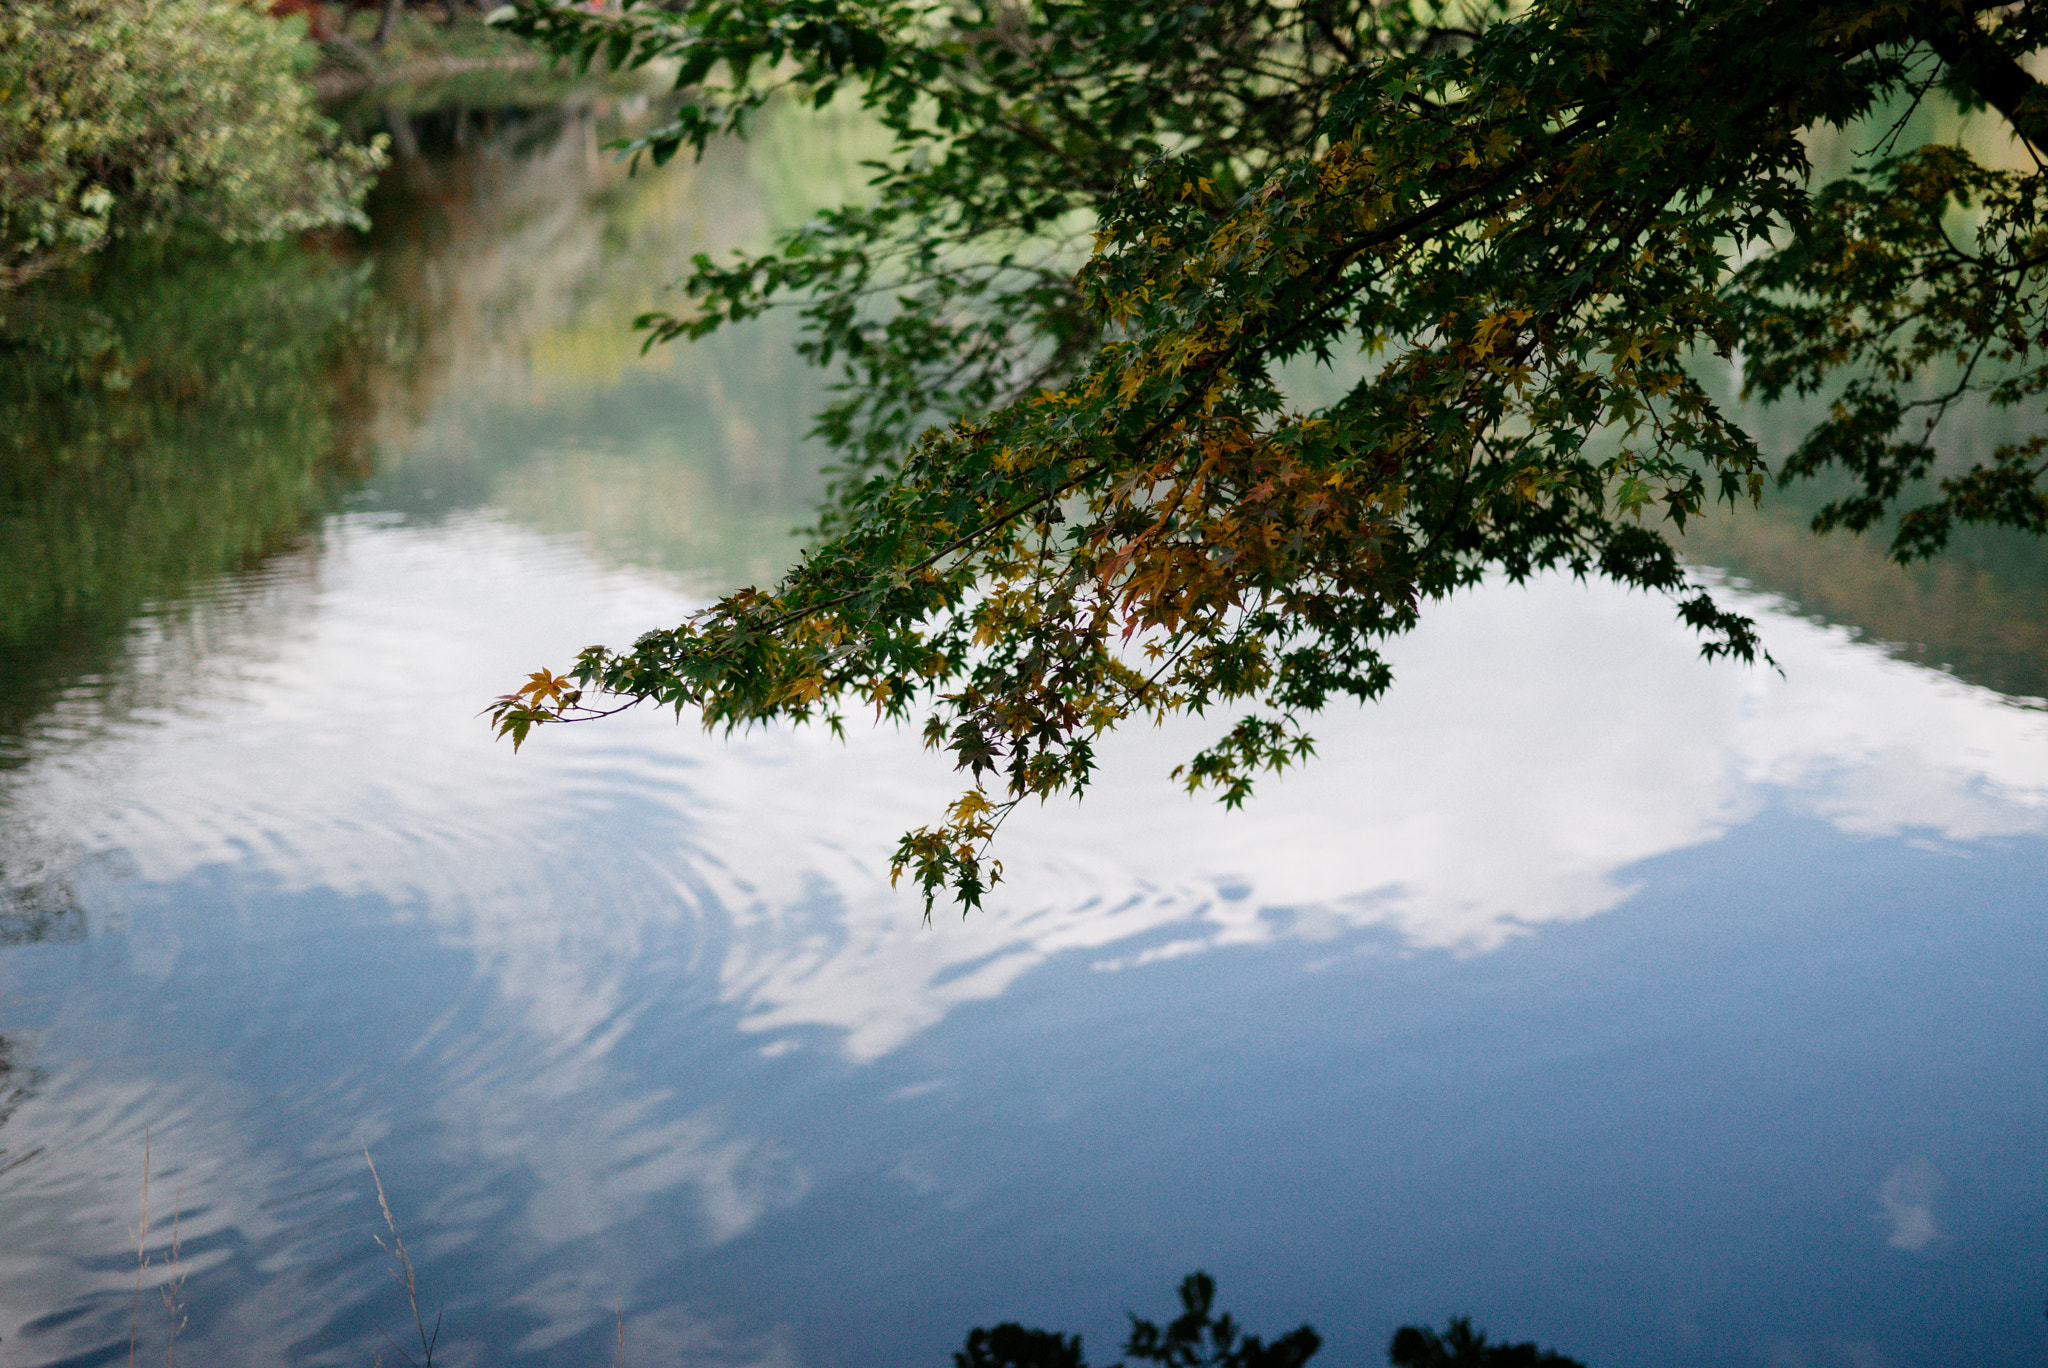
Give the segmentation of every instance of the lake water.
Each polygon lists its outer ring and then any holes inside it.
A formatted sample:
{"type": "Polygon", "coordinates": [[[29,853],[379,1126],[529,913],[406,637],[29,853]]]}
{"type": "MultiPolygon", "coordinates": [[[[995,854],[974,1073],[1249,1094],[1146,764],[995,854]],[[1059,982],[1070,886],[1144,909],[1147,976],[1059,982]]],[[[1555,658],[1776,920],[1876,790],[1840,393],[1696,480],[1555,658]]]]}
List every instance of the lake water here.
{"type": "Polygon", "coordinates": [[[0,1364],[101,1364],[170,1347],[161,1287],[176,1212],[186,1363],[395,1364],[412,1331],[364,1151],[374,1158],[448,1363],[696,1366],[944,1364],[968,1327],[1009,1319],[1082,1333],[1093,1361],[1114,1359],[1130,1312],[1162,1317],[1183,1274],[1208,1269],[1226,1307],[1263,1334],[1314,1323],[1329,1365],[1380,1363],[1394,1326],[1460,1315],[1606,1368],[2038,1365],[2048,1349],[2048,732],[2043,559],[1993,541],[1916,576],[1886,570],[1868,547],[1808,545],[1792,512],[1709,531],[1699,552],[1756,612],[1783,673],[1703,662],[1666,603],[1561,579],[1488,587],[1446,604],[1398,651],[1399,681],[1381,706],[1326,717],[1317,762],[1230,815],[1168,782],[1199,725],[1120,736],[1088,801],[1019,814],[990,909],[931,922],[886,877],[893,840],[952,796],[954,779],[906,733],[764,732],[725,741],[650,712],[536,737],[516,758],[475,714],[534,668],[674,620],[720,588],[773,576],[818,482],[803,415],[817,394],[774,326],[644,358],[624,324],[695,251],[748,243],[846,181],[859,134],[811,146],[793,131],[630,183],[596,149],[605,109],[430,118],[378,201],[374,240],[270,258],[246,287],[213,275],[133,311],[134,352],[220,335],[184,389],[136,361],[53,417],[81,456],[7,507],[8,685],[0,764],[0,1364]],[[233,352],[286,317],[306,354],[233,352]],[[147,1136],[152,1261],[135,1295],[147,1136]]]}

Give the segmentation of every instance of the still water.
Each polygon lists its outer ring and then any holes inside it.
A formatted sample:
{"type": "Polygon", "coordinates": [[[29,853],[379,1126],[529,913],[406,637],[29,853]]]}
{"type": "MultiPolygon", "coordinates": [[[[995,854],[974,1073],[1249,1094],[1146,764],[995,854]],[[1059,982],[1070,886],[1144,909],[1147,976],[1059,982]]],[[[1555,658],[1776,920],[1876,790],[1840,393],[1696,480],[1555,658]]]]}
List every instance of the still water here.
{"type": "Polygon", "coordinates": [[[1229,816],[1168,783],[1198,725],[1120,737],[1088,802],[1019,815],[991,909],[930,924],[887,881],[886,852],[954,791],[910,734],[767,732],[721,741],[652,713],[538,737],[516,758],[475,715],[531,669],[674,619],[719,589],[773,575],[818,481],[803,414],[817,393],[774,326],[644,358],[624,325],[695,252],[748,244],[857,176],[858,140],[781,135],[630,183],[596,150],[607,108],[416,119],[367,244],[321,243],[249,264],[137,265],[141,286],[99,296],[126,349],[19,422],[16,483],[5,525],[7,704],[0,761],[0,1364],[97,1364],[165,1354],[173,1212],[186,1363],[395,1363],[412,1327],[364,1154],[373,1156],[449,1363],[686,1365],[941,1365],[969,1326],[1011,1319],[1081,1332],[1099,1362],[1197,1266],[1255,1331],[1316,1325],[1328,1364],[1377,1364],[1395,1325],[1459,1314],[1605,1367],[2039,1364],[2048,1352],[2048,713],[2042,710],[2043,560],[1993,543],[1915,577],[1787,534],[1797,511],[1702,539],[1703,566],[1757,611],[1783,673],[1704,663],[1665,603],[1559,579],[1465,595],[1404,644],[1385,704],[1325,720],[1319,762],[1229,816]],[[151,1263],[135,1292],[147,1136],[151,1263]]]}

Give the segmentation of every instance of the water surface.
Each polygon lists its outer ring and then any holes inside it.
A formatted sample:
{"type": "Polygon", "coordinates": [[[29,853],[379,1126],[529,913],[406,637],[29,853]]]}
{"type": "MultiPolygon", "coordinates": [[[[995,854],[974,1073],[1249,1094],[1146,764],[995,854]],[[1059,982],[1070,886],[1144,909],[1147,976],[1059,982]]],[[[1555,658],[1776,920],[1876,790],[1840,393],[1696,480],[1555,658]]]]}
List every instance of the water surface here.
{"type": "Polygon", "coordinates": [[[1008,877],[987,911],[930,923],[887,881],[886,852],[951,797],[954,779],[905,733],[772,731],[722,741],[652,712],[538,737],[516,758],[474,714],[531,669],[674,619],[719,589],[773,575],[818,481],[802,414],[817,393],[770,328],[644,358],[622,326],[694,252],[754,242],[844,150],[769,141],[658,179],[627,182],[594,147],[611,110],[596,106],[429,121],[381,196],[373,241],[242,266],[245,286],[192,285],[218,311],[297,299],[306,341],[241,388],[68,389],[71,475],[14,484],[0,821],[0,1363],[125,1361],[147,1133],[152,1221],[139,1339],[163,1352],[169,1215],[177,1211],[187,1361],[226,1364],[390,1362],[410,1323],[363,1153],[372,1152],[450,1362],[565,1364],[657,1364],[940,1365],[968,1327],[1007,1318],[1079,1331],[1099,1361],[1196,1266],[1255,1330],[1316,1324],[1330,1364],[1377,1363],[1395,1325],[1460,1313],[1599,1365],[1882,1365],[2039,1363],[2046,1300],[2048,719],[2038,703],[2041,561],[2024,547],[1968,548],[1918,601],[1851,549],[1808,553],[1774,521],[1714,534],[1784,672],[1703,663],[1664,602],[1558,579],[1486,587],[1448,604],[1398,651],[1399,683],[1381,706],[1329,715],[1316,762],[1231,815],[1176,791],[1166,772],[1205,738],[1199,722],[1119,737],[1088,801],[1022,813],[1005,834],[1008,877]]]}

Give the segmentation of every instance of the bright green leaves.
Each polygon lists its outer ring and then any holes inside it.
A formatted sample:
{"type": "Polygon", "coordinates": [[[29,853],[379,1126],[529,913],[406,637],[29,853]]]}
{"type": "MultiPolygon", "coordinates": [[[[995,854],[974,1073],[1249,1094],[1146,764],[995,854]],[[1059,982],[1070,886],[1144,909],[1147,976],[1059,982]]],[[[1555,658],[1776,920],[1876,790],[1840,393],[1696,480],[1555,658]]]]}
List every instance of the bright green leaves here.
{"type": "Polygon", "coordinates": [[[1239,807],[1251,794],[1254,776],[1262,770],[1276,772],[1314,755],[1313,740],[1292,723],[1250,715],[1236,724],[1226,735],[1174,771],[1174,778],[1182,779],[1191,792],[1203,787],[1216,788],[1225,808],[1239,807]]]}

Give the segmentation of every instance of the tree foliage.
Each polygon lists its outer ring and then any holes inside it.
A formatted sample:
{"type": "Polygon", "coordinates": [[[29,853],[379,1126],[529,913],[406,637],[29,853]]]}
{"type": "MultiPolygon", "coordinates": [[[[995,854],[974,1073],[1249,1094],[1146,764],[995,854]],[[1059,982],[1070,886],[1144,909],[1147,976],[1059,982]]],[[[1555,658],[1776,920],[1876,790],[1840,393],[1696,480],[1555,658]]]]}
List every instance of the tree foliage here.
{"type": "Polygon", "coordinates": [[[1714,501],[1760,500],[1772,478],[1847,477],[1820,526],[1893,526],[1896,556],[1931,555],[1959,522],[2048,525],[2041,437],[1938,466],[1941,420],[1966,401],[2029,409],[2047,382],[2041,175],[1982,167],[1960,146],[1897,147],[1904,114],[1927,99],[1991,105],[2032,148],[2048,147],[2048,106],[2017,59],[2043,45],[2035,7],[1938,0],[1833,5],[1772,0],[1473,1],[1237,0],[1149,7],[1092,1],[703,0],[606,16],[520,0],[512,26],[589,61],[676,63],[681,112],[630,147],[657,162],[736,131],[772,100],[826,102],[850,88],[894,139],[867,203],[820,215],[759,256],[696,263],[685,312],[644,317],[652,341],[696,336],[785,303],[803,312],[810,359],[841,369],[841,396],[819,422],[843,458],[816,544],[777,586],[745,589],[624,649],[590,647],[564,676],[543,670],[492,708],[501,735],[649,701],[698,712],[710,728],[840,716],[850,706],[921,724],[972,783],[938,823],[905,836],[895,862],[925,893],[976,905],[1000,870],[987,845],[1018,802],[1086,788],[1098,738],[1120,723],[1185,711],[1226,714],[1219,736],[1177,772],[1237,805],[1258,776],[1309,755],[1308,717],[1337,698],[1374,699],[1392,679],[1384,649],[1432,602],[1490,575],[1562,570],[1668,594],[1711,656],[1758,657],[1756,631],[1686,576],[1668,538],[1714,501]],[[1706,354],[1740,358],[1755,396],[1832,395],[1828,415],[1777,469],[1697,375],[1706,354]],[[1807,138],[1852,125],[1880,130],[1847,179],[1814,185],[1807,138]],[[1284,368],[1360,355],[1357,382],[1320,407],[1290,402],[1284,368]]]}
{"type": "Polygon", "coordinates": [[[314,227],[361,220],[359,205],[381,156],[375,148],[344,146],[315,108],[301,70],[311,59],[302,23],[280,24],[241,0],[15,0],[0,11],[0,292],[71,262],[123,234],[151,235],[192,222],[229,241],[269,240],[314,227]]]}

